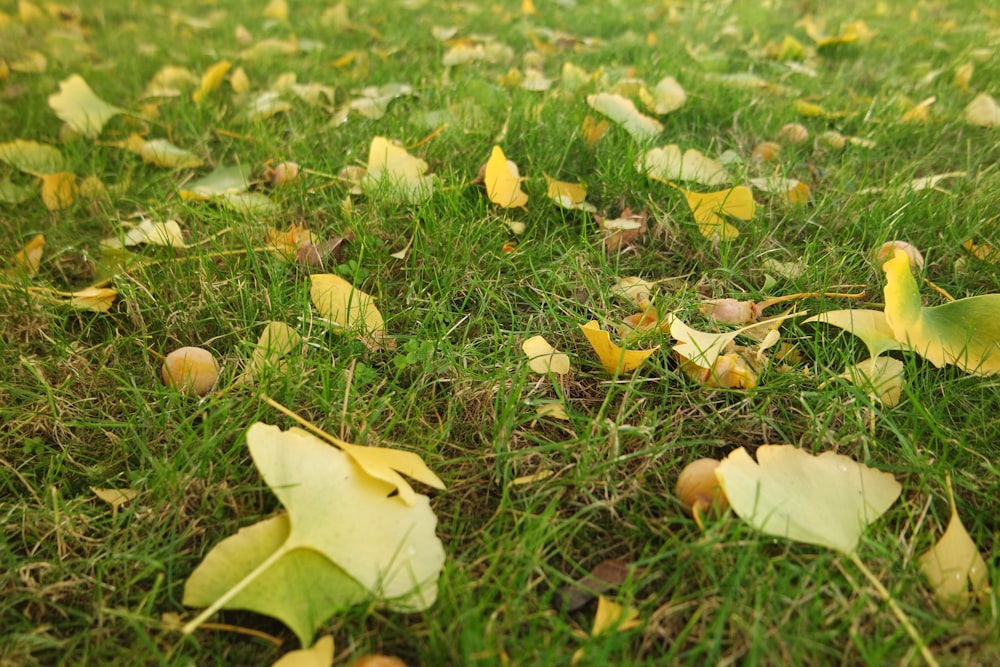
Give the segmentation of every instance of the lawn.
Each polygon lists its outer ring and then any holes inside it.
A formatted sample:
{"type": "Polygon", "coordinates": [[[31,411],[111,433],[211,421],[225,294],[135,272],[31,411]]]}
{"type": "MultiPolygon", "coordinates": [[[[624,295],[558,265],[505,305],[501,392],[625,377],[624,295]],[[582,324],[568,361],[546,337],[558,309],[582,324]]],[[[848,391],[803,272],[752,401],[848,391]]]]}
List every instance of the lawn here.
{"type": "MultiPolygon", "coordinates": [[[[889,350],[905,378],[897,403],[843,377],[845,369],[869,356],[862,338],[807,318],[836,309],[885,309],[882,243],[905,240],[923,254],[915,278],[925,307],[1000,291],[1000,136],[999,123],[970,122],[968,107],[981,93],[1000,97],[1000,14],[977,2],[591,2],[580,0],[469,2],[133,2],[105,0],[65,5],[1,0],[0,19],[0,665],[270,665],[301,642],[271,616],[227,608],[189,635],[179,629],[199,612],[182,604],[186,580],[215,544],[283,509],[249,453],[246,432],[254,422],[296,427],[288,410],[338,439],[416,453],[447,488],[412,483],[430,502],[445,557],[434,604],[414,613],[387,608],[374,593],[320,621],[317,636],[333,636],[336,666],[375,652],[399,657],[406,665],[848,665],[1000,663],[997,586],[1000,545],[1000,377],[975,368],[935,364],[913,350],[889,350]],[[686,463],[770,444],[839,454],[889,474],[902,485],[898,499],[864,531],[854,557],[760,532],[731,510],[692,517],[673,489],[686,463]],[[733,384],[708,371],[692,378],[672,349],[671,318],[708,333],[735,329],[703,315],[705,299],[755,301],[800,294],[762,314],[788,314],[771,349],[741,336],[733,384]],[[949,479],[959,517],[985,563],[986,582],[954,609],[942,604],[918,563],[950,524],[949,479]],[[659,317],[648,330],[626,336],[626,348],[657,350],[633,369],[608,372],[580,326],[594,320],[618,342],[623,319],[642,309],[659,317]],[[209,349],[222,368],[213,392],[198,398],[163,383],[163,356],[186,345],[209,349]],[[638,170],[651,148],[670,144],[719,160],[727,176],[717,185],[638,170]],[[315,304],[312,274],[334,274],[354,287],[351,304],[378,305],[385,331],[337,320],[315,304]],[[619,94],[661,125],[643,139],[592,107],[597,93],[619,94]],[[362,176],[377,136],[405,148],[403,181],[362,176]],[[283,322],[300,337],[279,363],[249,364],[268,322],[283,322]],[[536,335],[569,358],[569,372],[538,371],[521,346],[536,335]],[[594,212],[560,206],[549,195],[546,177],[583,185],[594,212]],[[176,222],[180,243],[132,243],[125,233],[141,223],[176,222]],[[635,610],[637,622],[592,633],[599,603],[635,610]],[[106,119],[65,92],[75,74],[112,109],[106,119]],[[721,221],[690,205],[685,194],[723,191],[721,221]],[[600,602],[579,593],[593,568],[613,574],[600,602]],[[615,286],[630,277],[648,281],[648,300],[615,286]],[[671,111],[648,106],[651,95],[678,102],[673,76],[685,99],[671,111]],[[484,171],[496,145],[518,168],[520,184],[501,160],[484,171]],[[127,501],[109,505],[93,489],[124,490],[127,501]],[[36,263],[22,249],[40,234],[45,248],[36,263]],[[727,216],[745,191],[753,215],[727,216]],[[601,222],[620,219],[636,234],[612,234],[601,222]],[[78,294],[90,285],[106,290],[94,303],[78,294]]],[[[961,328],[997,340],[996,301],[961,328]]],[[[303,510],[335,526],[367,508],[313,506],[303,510]]],[[[346,540],[367,545],[384,526],[371,525],[346,540]]],[[[817,506],[811,516],[821,528],[836,509],[817,506]]]]}

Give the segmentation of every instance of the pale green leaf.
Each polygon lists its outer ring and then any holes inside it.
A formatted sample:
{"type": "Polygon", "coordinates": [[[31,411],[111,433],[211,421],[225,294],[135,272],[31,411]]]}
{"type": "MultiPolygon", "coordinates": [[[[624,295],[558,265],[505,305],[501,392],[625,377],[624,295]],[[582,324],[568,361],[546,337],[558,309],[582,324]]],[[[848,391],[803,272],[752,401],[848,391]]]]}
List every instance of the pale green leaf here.
{"type": "Polygon", "coordinates": [[[111,105],[98,98],[81,76],[74,74],[60,83],[60,91],[49,96],[48,103],[58,117],[74,130],[87,138],[93,138],[99,135],[107,121],[116,115],[124,113],[124,109],[111,105]]]}
{"type": "Polygon", "coordinates": [[[817,322],[829,324],[847,331],[861,339],[866,344],[871,358],[875,358],[887,351],[903,349],[902,345],[896,340],[883,312],[865,309],[845,309],[824,312],[804,320],[802,324],[817,322]]]}
{"type": "Polygon", "coordinates": [[[66,162],[62,154],[55,148],[46,144],[18,139],[10,142],[0,144],[0,160],[23,172],[35,175],[51,174],[66,171],[66,162]]]}

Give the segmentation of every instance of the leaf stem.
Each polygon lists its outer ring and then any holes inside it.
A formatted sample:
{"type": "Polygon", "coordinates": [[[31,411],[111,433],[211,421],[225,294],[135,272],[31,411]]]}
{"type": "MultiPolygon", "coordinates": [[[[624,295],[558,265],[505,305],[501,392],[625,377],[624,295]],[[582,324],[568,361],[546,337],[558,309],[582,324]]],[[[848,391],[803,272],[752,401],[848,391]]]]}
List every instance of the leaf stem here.
{"type": "Polygon", "coordinates": [[[939,663],[929,649],[920,634],[907,615],[898,604],[878,578],[863,563],[853,551],[847,556],[875,588],[881,597],[888,605],[890,609],[911,638],[929,667],[939,667],[939,663]]]}
{"type": "Polygon", "coordinates": [[[789,301],[811,298],[836,298],[859,299],[864,297],[865,291],[855,293],[815,292],[798,293],[776,297],[755,303],[758,311],[763,310],[773,305],[789,301]]]}
{"type": "Polygon", "coordinates": [[[185,624],[181,630],[182,634],[191,634],[211,616],[222,608],[241,592],[266,570],[295,547],[294,545],[290,546],[287,539],[281,546],[259,565],[192,620],[185,624]]]}

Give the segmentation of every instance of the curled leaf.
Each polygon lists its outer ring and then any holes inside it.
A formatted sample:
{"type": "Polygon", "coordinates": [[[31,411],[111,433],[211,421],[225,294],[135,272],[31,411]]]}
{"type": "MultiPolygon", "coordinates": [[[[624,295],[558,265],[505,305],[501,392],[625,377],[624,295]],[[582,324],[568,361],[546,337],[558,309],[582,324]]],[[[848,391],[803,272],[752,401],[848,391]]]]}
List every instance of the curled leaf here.
{"type": "Polygon", "coordinates": [[[659,135],[664,129],[662,124],[655,119],[641,113],[632,101],[620,95],[611,93],[599,93],[586,96],[588,105],[621,126],[640,143],[648,141],[659,135]]]}
{"type": "Polygon", "coordinates": [[[559,353],[541,336],[535,336],[523,341],[522,349],[529,359],[529,366],[533,372],[545,375],[551,372],[562,375],[568,373],[570,369],[570,360],[566,354],[559,353]]]}
{"type": "Polygon", "coordinates": [[[524,207],[528,200],[528,195],[522,191],[520,187],[521,180],[516,164],[507,160],[500,146],[493,146],[491,156],[486,165],[484,181],[489,199],[494,203],[504,208],[511,208],[524,207]]]}
{"type": "Polygon", "coordinates": [[[638,161],[637,170],[653,178],[673,185],[673,181],[689,181],[711,186],[723,185],[731,180],[722,164],[715,160],[709,158],[693,148],[682,152],[676,143],[648,150],[638,161]]]}
{"type": "Polygon", "coordinates": [[[580,327],[598,356],[604,368],[608,373],[615,374],[629,372],[636,369],[650,356],[659,349],[659,346],[644,350],[626,350],[613,343],[608,332],[601,329],[597,321],[591,321],[580,327]]]}

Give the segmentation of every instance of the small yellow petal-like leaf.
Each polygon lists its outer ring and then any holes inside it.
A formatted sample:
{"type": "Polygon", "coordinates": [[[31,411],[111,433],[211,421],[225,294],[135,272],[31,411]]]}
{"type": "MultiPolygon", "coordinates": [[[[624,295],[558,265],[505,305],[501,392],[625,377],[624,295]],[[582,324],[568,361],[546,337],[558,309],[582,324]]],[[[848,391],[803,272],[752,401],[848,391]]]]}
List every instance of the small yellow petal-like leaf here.
{"type": "Polygon", "coordinates": [[[547,184],[547,196],[562,208],[595,212],[597,208],[585,201],[587,192],[585,186],[581,183],[573,183],[556,180],[544,174],[547,184]]]}
{"type": "Polygon", "coordinates": [[[849,366],[841,376],[856,385],[868,390],[871,395],[875,397],[886,407],[894,407],[899,402],[904,382],[904,364],[900,360],[885,356],[870,358],[856,364],[849,366]]]}
{"type": "Polygon", "coordinates": [[[203,74],[201,78],[199,88],[193,92],[192,97],[194,102],[200,104],[205,97],[220,86],[232,65],[229,61],[221,61],[209,67],[203,74]]]}
{"type": "Polygon", "coordinates": [[[416,502],[417,494],[400,473],[437,489],[445,489],[445,485],[427,466],[421,457],[414,453],[395,449],[358,445],[335,439],[337,444],[365,473],[394,487],[398,493],[401,501],[410,506],[416,502]]]}
{"type": "Polygon", "coordinates": [[[659,135],[664,129],[662,124],[655,119],[641,113],[629,99],[620,95],[611,93],[599,93],[586,96],[588,105],[621,126],[640,143],[648,141],[659,135]]]}
{"type": "Polygon", "coordinates": [[[224,166],[220,164],[209,174],[186,184],[180,191],[181,198],[185,200],[208,200],[221,195],[244,193],[249,188],[249,168],[242,166],[224,166]]]}
{"type": "Polygon", "coordinates": [[[138,496],[139,491],[127,488],[123,489],[102,488],[90,487],[91,491],[99,498],[110,505],[112,509],[112,518],[116,517],[121,506],[138,496]]]}
{"type": "Polygon", "coordinates": [[[976,545],[965,528],[958,514],[950,479],[947,479],[951,516],[947,529],[938,542],[920,557],[918,562],[921,570],[931,583],[939,603],[948,613],[957,614],[967,607],[972,596],[985,594],[989,589],[989,580],[987,566],[976,545]]]}
{"type": "Polygon", "coordinates": [[[299,333],[283,322],[270,320],[260,336],[253,353],[242,375],[237,379],[237,383],[253,382],[256,376],[268,370],[280,371],[281,357],[293,352],[301,347],[302,339],[299,333]]]}
{"type": "Polygon", "coordinates": [[[598,603],[591,634],[595,637],[610,631],[624,632],[640,626],[639,611],[635,609],[621,606],[600,594],[598,598],[598,603]]]}
{"type": "Polygon", "coordinates": [[[364,334],[377,334],[384,330],[384,321],[371,296],[359,290],[339,276],[332,274],[312,274],[310,296],[314,305],[323,316],[346,330],[358,327],[362,329],[364,334]]]}
{"type": "Polygon", "coordinates": [[[615,374],[629,372],[636,369],[650,356],[659,349],[659,346],[644,350],[626,350],[613,343],[608,332],[601,329],[597,321],[591,321],[580,327],[598,356],[604,368],[608,373],[615,374]]]}
{"type": "Polygon", "coordinates": [[[81,76],[75,74],[60,83],[60,91],[49,96],[48,103],[58,117],[74,130],[87,138],[93,138],[99,135],[107,121],[114,116],[125,112],[124,110],[109,104],[97,97],[81,76]]]}
{"type": "Polygon", "coordinates": [[[288,21],[289,11],[287,0],[270,0],[263,11],[263,15],[268,18],[274,19],[280,21],[288,21]]]}
{"type": "Polygon", "coordinates": [[[8,271],[9,274],[22,273],[28,277],[32,277],[36,275],[40,267],[41,258],[44,250],[45,242],[45,238],[43,234],[38,234],[25,244],[23,248],[14,255],[11,268],[8,271]]]}
{"type": "Polygon", "coordinates": [[[113,304],[117,296],[117,290],[110,288],[89,287],[69,294],[68,305],[79,310],[88,310],[98,312],[107,312],[113,304]]]}
{"type": "Polygon", "coordinates": [[[32,141],[17,140],[0,144],[0,160],[21,171],[35,175],[51,174],[64,171],[66,166],[65,159],[57,149],[51,146],[32,141]]]}
{"type": "MultiPolygon", "coordinates": [[[[686,93],[682,87],[675,78],[669,76],[661,79],[651,91],[643,95],[643,101],[649,109],[658,115],[663,115],[676,110],[683,106],[686,101],[686,93]]],[[[645,89],[641,89],[641,96],[645,89]]]]}
{"type": "Polygon", "coordinates": [[[489,199],[494,203],[504,208],[511,208],[524,207],[528,200],[528,195],[521,190],[519,173],[515,165],[507,160],[500,146],[494,146],[486,167],[484,181],[489,199]]]}
{"type": "Polygon", "coordinates": [[[163,222],[156,222],[149,220],[144,220],[128,230],[121,238],[113,237],[102,240],[101,245],[107,248],[121,248],[144,244],[178,248],[186,247],[181,229],[176,220],[170,220],[163,222]]]}
{"type": "Polygon", "coordinates": [[[562,375],[568,373],[570,369],[570,360],[566,354],[559,353],[541,336],[535,336],[523,341],[522,349],[529,359],[529,367],[536,373],[545,375],[551,372],[562,375]]]}
{"type": "Polygon", "coordinates": [[[41,197],[47,209],[51,211],[61,210],[70,206],[75,202],[78,190],[75,175],[69,172],[58,172],[39,176],[42,180],[41,197]]]}
{"type": "Polygon", "coordinates": [[[331,667],[334,660],[334,638],[329,635],[324,635],[309,648],[289,651],[280,657],[271,667],[331,667]]]}
{"type": "Polygon", "coordinates": [[[198,167],[204,164],[204,160],[191,152],[180,148],[164,139],[155,139],[148,141],[144,141],[138,151],[144,162],[160,167],[173,168],[191,168],[198,167]]]}
{"type": "Polygon", "coordinates": [[[869,468],[841,454],[826,452],[816,456],[790,445],[762,445],[756,449],[757,462],[753,460],[744,448],[735,449],[716,467],[716,475],[734,512],[758,531],[763,533],[830,548],[849,555],[855,551],[861,535],[868,525],[876,520],[895,502],[902,488],[891,474],[869,468]]]}

